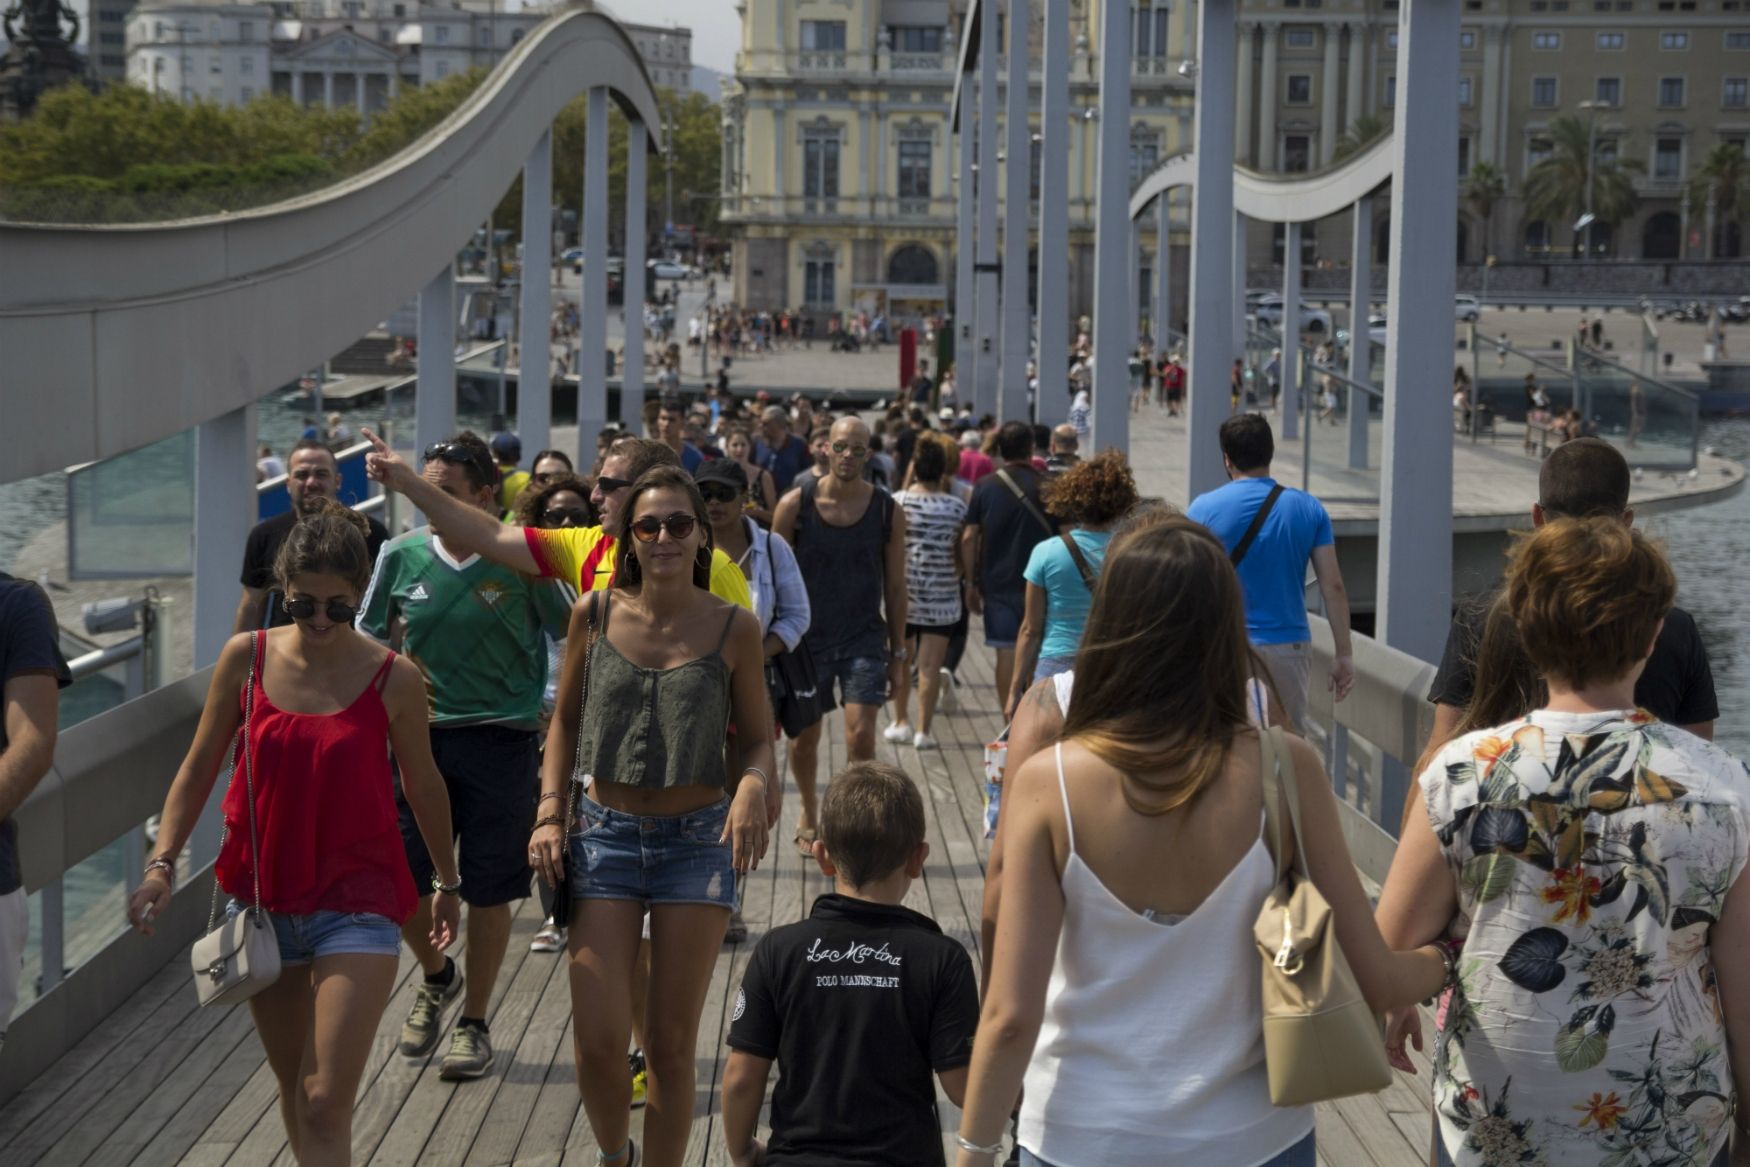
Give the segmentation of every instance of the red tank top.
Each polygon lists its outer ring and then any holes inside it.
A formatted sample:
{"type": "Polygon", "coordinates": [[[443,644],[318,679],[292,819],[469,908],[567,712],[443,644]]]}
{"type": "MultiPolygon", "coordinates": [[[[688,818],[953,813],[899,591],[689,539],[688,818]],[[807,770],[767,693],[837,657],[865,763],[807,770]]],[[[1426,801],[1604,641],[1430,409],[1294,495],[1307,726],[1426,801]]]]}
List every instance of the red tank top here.
{"type": "MultiPolygon", "coordinates": [[[[300,714],[279,710],[265,695],[259,662],[266,652],[265,632],[255,633],[254,700],[248,734],[260,841],[262,902],[269,911],[296,914],[330,911],[379,914],[399,923],[410,917],[417,899],[399,831],[388,741],[388,716],[379,690],[394,660],[393,652],[350,706],[334,714],[300,714]]],[[[242,903],[252,902],[254,878],[240,736],[235,774],[222,805],[228,833],[215,870],[221,888],[242,903]]]]}

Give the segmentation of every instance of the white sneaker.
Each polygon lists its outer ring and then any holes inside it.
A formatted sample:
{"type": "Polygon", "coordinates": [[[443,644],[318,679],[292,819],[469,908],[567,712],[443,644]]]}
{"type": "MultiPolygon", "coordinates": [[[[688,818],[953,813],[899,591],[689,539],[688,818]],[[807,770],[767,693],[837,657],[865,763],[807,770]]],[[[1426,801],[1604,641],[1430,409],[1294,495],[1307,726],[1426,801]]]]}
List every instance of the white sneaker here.
{"type": "Polygon", "coordinates": [[[889,725],[884,731],[884,737],[886,741],[897,744],[904,743],[914,735],[910,726],[904,722],[897,722],[889,725]]]}
{"type": "Polygon", "coordinates": [[[945,667],[940,670],[940,685],[938,691],[937,707],[940,712],[955,712],[958,704],[957,697],[957,684],[953,674],[945,667]]]}
{"type": "Polygon", "coordinates": [[[912,743],[917,750],[934,749],[940,748],[936,739],[932,736],[919,731],[913,736],[912,743]]]}

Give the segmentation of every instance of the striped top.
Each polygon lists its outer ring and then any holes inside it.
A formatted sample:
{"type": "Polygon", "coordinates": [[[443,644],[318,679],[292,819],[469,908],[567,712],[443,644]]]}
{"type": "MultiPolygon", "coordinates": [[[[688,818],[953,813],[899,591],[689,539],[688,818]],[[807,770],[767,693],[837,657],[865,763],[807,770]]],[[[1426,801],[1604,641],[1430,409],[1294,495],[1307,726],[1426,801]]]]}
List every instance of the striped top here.
{"type": "Polygon", "coordinates": [[[906,574],[909,623],[924,626],[953,625],[961,616],[961,594],[955,564],[955,547],[959,529],[967,513],[967,503],[950,493],[926,493],[911,488],[897,496],[906,513],[906,574]]]}

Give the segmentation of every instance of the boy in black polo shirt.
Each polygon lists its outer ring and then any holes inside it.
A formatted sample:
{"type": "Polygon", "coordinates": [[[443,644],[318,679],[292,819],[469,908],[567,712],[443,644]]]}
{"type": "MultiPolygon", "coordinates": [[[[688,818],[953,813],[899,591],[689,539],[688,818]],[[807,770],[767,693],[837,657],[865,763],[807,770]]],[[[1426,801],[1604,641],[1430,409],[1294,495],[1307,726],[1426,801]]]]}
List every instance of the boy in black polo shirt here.
{"type": "Polygon", "coordinates": [[[909,776],[889,765],[863,761],[837,775],[824,798],[815,856],[824,874],[834,876],[836,893],[818,898],[808,919],[773,930],[755,948],[734,1005],[722,1102],[727,1146],[734,1167],[765,1164],[793,1167],[879,1167],[943,1165],[943,1144],[931,1071],[956,1106],[962,1102],[979,1008],[973,966],[965,949],[925,916],[900,905],[910,885],[921,873],[928,851],[921,797],[909,776]],[[772,1060],[781,1066],[772,1099],[769,1147],[754,1138],[772,1060]]]}

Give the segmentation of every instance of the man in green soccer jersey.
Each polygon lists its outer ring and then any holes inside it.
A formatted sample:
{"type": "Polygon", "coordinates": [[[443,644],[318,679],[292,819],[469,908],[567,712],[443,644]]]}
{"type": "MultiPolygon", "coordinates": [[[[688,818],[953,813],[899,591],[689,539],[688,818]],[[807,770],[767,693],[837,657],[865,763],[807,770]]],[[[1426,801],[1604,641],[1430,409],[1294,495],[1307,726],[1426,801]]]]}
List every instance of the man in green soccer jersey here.
{"type": "MultiPolygon", "coordinates": [[[[361,606],[360,629],[397,646],[424,671],[430,693],[432,749],[447,786],[460,848],[461,897],[468,906],[465,969],[428,943],[430,900],[425,898],[402,932],[426,973],[400,1037],[404,1055],[422,1057],[437,1045],[442,1008],[465,990],[463,1005],[439,1072],[447,1080],[479,1078],[489,1070],[493,1057],[484,1016],[509,942],[513,903],[529,895],[531,876],[525,851],[538,785],[538,724],[548,665],[542,630],[563,639],[574,594],[556,581],[539,580],[475,555],[460,556],[447,546],[440,530],[428,525],[386,543],[361,606]]],[[[475,435],[465,432],[425,450],[423,477],[446,495],[495,515],[500,472],[488,446],[475,435]]],[[[422,895],[457,893],[433,884],[433,868],[406,803],[401,804],[401,826],[410,868],[422,895]]]]}

